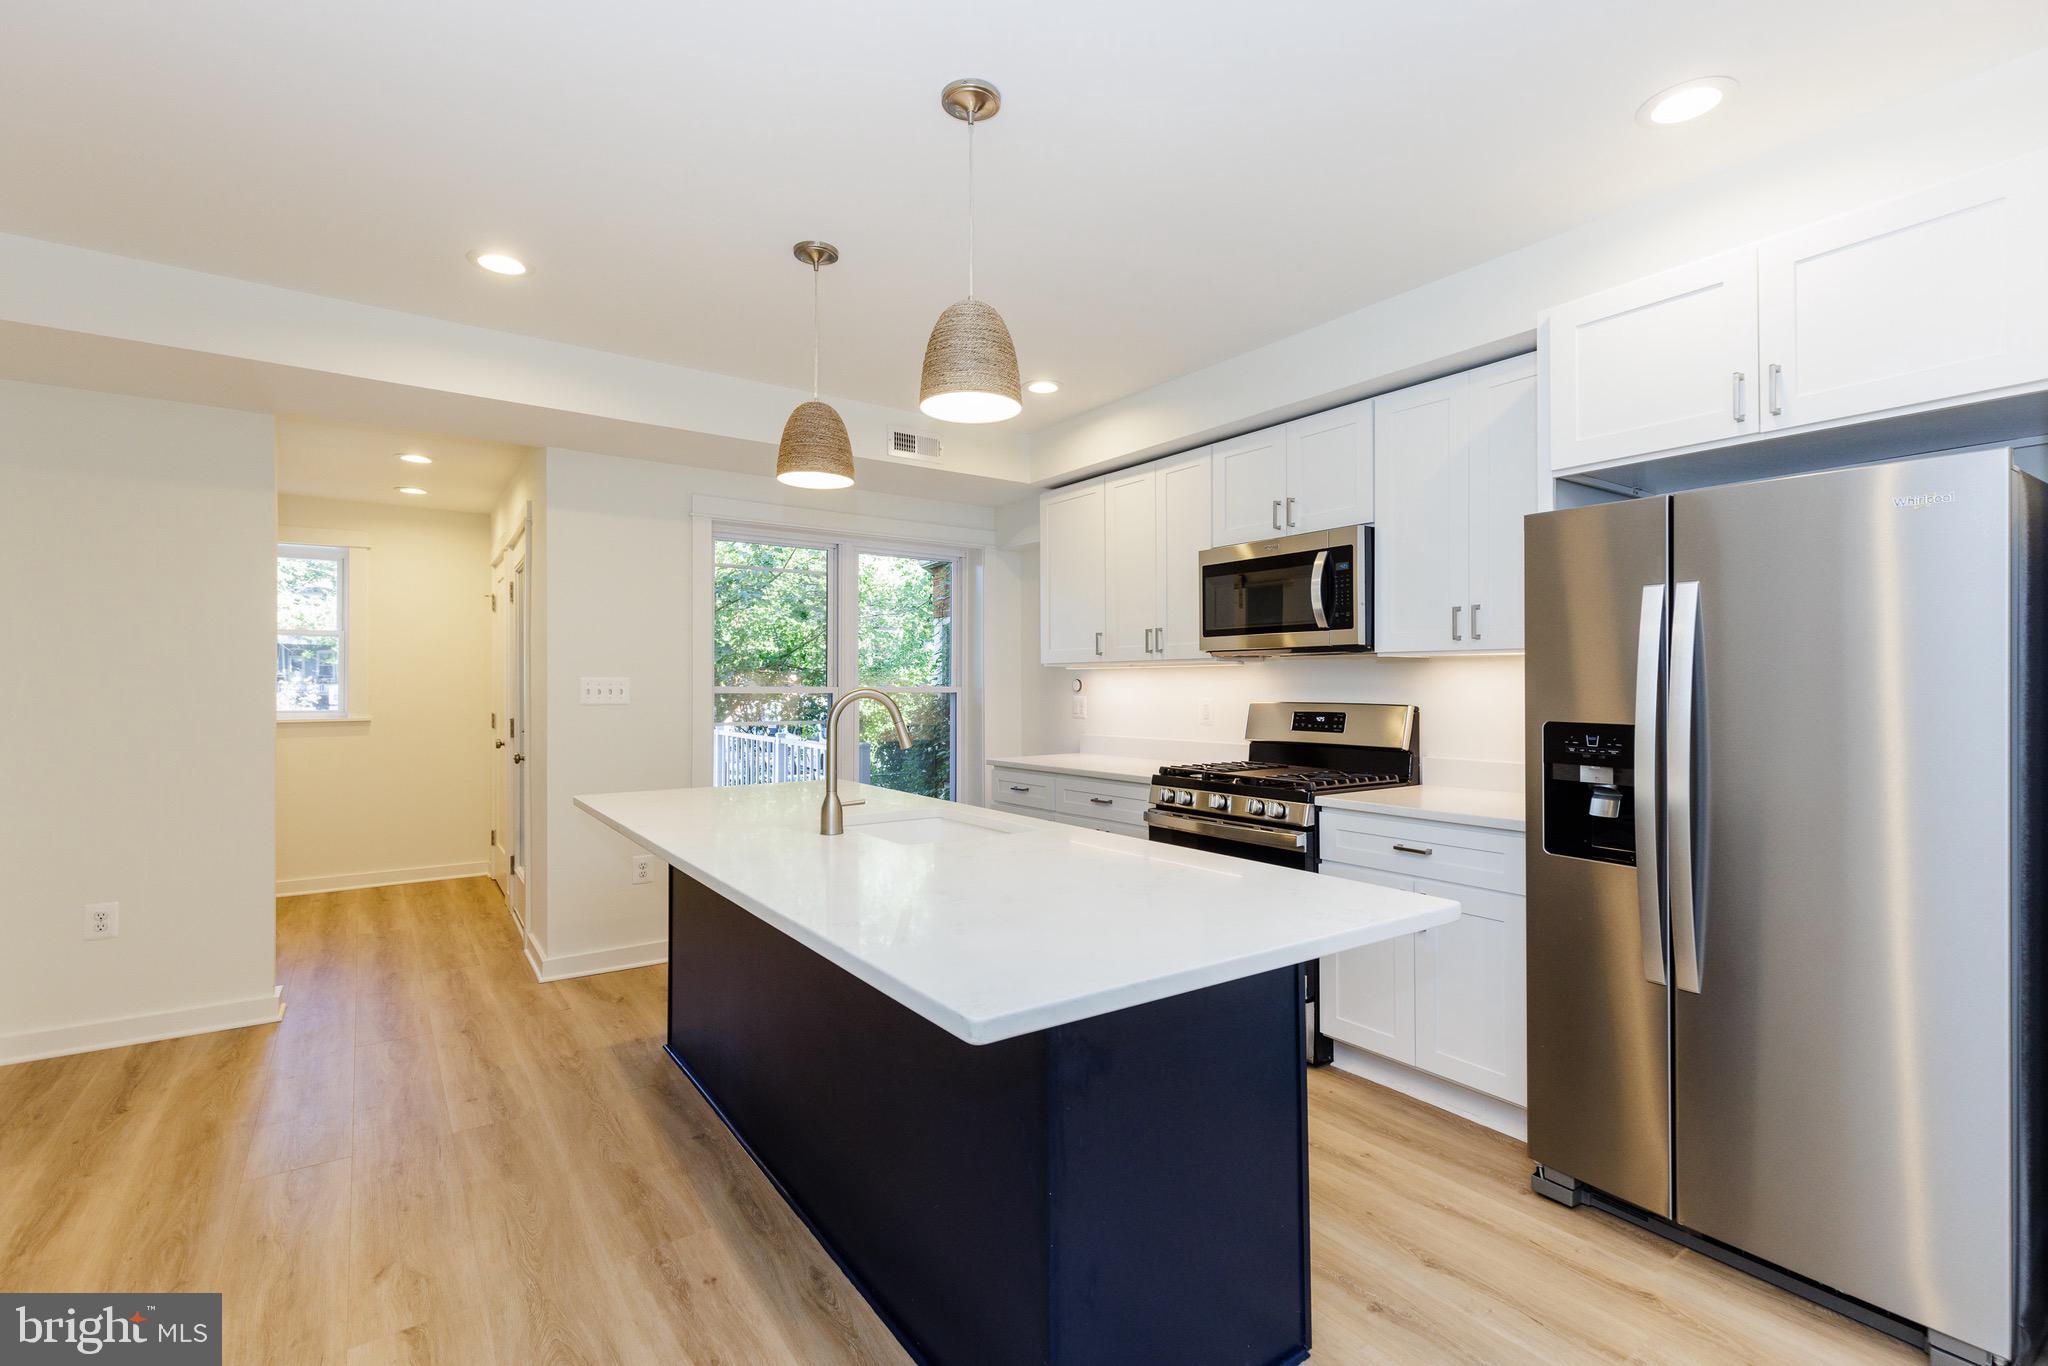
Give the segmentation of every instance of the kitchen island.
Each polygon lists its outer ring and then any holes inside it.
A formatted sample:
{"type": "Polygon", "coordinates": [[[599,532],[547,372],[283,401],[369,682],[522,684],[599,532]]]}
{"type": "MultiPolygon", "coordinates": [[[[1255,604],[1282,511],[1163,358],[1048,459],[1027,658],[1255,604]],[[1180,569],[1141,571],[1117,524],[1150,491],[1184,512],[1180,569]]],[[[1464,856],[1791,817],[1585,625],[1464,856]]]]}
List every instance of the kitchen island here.
{"type": "Polygon", "coordinates": [[[1454,920],[1456,902],[865,787],[841,837],[817,833],[821,783],[592,795],[576,805],[671,864],[668,1051],[916,1361],[942,1366],[1170,1362],[1183,1366],[1271,1366],[1305,1359],[1309,1345],[1306,1101],[1300,963],[1454,920]]]}

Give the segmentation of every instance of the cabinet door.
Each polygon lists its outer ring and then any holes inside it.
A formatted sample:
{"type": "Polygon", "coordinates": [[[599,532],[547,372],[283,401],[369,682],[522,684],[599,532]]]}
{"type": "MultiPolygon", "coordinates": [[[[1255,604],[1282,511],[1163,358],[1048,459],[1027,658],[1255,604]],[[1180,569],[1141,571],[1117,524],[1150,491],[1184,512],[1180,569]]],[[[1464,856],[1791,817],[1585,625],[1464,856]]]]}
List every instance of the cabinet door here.
{"type": "Polygon", "coordinates": [[[1041,502],[1040,592],[1042,664],[1090,662],[1100,660],[1105,610],[1104,585],[1105,557],[1104,491],[1100,479],[1043,495],[1041,502]]]}
{"type": "Polygon", "coordinates": [[[1286,428],[1278,427],[1215,444],[1213,451],[1213,536],[1216,545],[1232,545],[1285,534],[1283,514],[1287,492],[1286,428]]]}
{"type": "Polygon", "coordinates": [[[1781,428],[1868,414],[2048,379],[2048,211],[2048,163],[2035,156],[1768,240],[1758,249],[1765,427],[1781,428]]]}
{"type": "Polygon", "coordinates": [[[1467,647],[1469,510],[1472,493],[1466,442],[1472,376],[1460,374],[1381,397],[1376,407],[1374,475],[1379,519],[1375,528],[1375,649],[1382,654],[1450,651],[1467,647]]]}
{"type": "Polygon", "coordinates": [[[1154,658],[1154,632],[1160,623],[1160,550],[1158,542],[1157,483],[1152,467],[1143,467],[1104,480],[1105,570],[1105,613],[1103,658],[1110,661],[1140,661],[1154,658]]]}
{"type": "Polygon", "coordinates": [[[1287,485],[1282,521],[1288,532],[1307,532],[1374,521],[1374,484],[1373,399],[1290,422],[1286,427],[1287,485]]]}
{"type": "Polygon", "coordinates": [[[1412,890],[1459,901],[1464,911],[1459,919],[1415,936],[1415,1063],[1420,1068],[1518,1105],[1527,1104],[1524,898],[1495,891],[1418,879],[1412,890]]]}
{"type": "Polygon", "coordinates": [[[1200,552],[1212,546],[1212,452],[1206,449],[1156,465],[1157,507],[1161,617],[1155,657],[1177,660],[1208,659],[1200,647],[1200,552]]]}
{"type": "Polygon", "coordinates": [[[1561,306],[1548,314],[1550,442],[1550,468],[1561,471],[1727,438],[1758,428],[1757,254],[1746,248],[1561,306]]]}
{"type": "Polygon", "coordinates": [[[1465,617],[1467,642],[1479,650],[1519,650],[1524,647],[1523,520],[1536,510],[1538,462],[1535,356],[1529,355],[1487,367],[1472,374],[1468,439],[1470,475],[1469,532],[1469,607],[1465,617]]]}
{"type": "MultiPolygon", "coordinates": [[[[1417,1062],[1415,1022],[1416,936],[1411,934],[1320,959],[1323,1031],[1333,1038],[1407,1064],[1417,1062]]],[[[1406,891],[1415,889],[1413,880],[1326,862],[1319,869],[1319,873],[1406,891]]]]}

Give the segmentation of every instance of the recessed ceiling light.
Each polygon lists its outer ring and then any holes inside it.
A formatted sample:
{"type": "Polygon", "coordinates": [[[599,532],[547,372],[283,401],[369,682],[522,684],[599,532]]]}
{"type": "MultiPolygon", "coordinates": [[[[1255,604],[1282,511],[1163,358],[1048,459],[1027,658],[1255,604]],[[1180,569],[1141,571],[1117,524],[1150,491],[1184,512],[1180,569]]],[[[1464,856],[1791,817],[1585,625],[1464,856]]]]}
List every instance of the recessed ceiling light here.
{"type": "Polygon", "coordinates": [[[1042,395],[1056,393],[1060,386],[1055,380],[1045,378],[1032,381],[1025,386],[1029,392],[1042,395]]]}
{"type": "Polygon", "coordinates": [[[1666,126],[1688,122],[1714,110],[1737,88],[1737,81],[1724,76],[1715,76],[1688,81],[1658,93],[1645,102],[1637,112],[1637,121],[1648,126],[1666,126]]]}
{"type": "Polygon", "coordinates": [[[423,488],[415,486],[396,486],[395,491],[408,495],[417,496],[425,496],[428,491],[423,488]]]}
{"type": "Polygon", "coordinates": [[[397,458],[404,462],[419,465],[433,464],[432,457],[421,453],[406,452],[398,454],[397,458]]]}
{"type": "Polygon", "coordinates": [[[528,266],[519,258],[500,252],[481,251],[469,253],[469,259],[478,266],[490,272],[508,276],[520,276],[528,273],[528,266]]]}

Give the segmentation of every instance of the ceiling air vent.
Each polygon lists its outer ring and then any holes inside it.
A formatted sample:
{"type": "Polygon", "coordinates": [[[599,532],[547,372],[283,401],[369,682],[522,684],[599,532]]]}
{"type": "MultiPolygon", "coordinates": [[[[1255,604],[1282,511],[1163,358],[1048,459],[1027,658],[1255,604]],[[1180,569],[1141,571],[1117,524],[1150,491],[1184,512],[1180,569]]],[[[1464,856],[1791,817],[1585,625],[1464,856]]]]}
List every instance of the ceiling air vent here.
{"type": "Polygon", "coordinates": [[[925,460],[938,460],[941,452],[941,441],[935,436],[900,430],[892,430],[889,435],[889,449],[892,455],[925,460]]]}

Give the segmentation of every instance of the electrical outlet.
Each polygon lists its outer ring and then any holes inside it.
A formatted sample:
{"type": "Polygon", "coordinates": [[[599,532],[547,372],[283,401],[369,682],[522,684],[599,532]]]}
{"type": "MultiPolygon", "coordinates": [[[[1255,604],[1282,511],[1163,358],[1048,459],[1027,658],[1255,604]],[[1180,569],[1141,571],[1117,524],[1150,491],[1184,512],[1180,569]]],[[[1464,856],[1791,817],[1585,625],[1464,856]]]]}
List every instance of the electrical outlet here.
{"type": "Polygon", "coordinates": [[[84,938],[90,940],[117,937],[119,933],[119,902],[114,902],[88,904],[85,908],[84,938]]]}
{"type": "Polygon", "coordinates": [[[585,705],[623,705],[630,702],[630,680],[625,677],[583,677],[580,681],[580,702],[585,705]]]}
{"type": "Polygon", "coordinates": [[[649,853],[638,853],[630,858],[630,881],[632,885],[646,884],[653,881],[653,872],[654,856],[649,853]]]}

